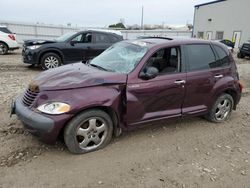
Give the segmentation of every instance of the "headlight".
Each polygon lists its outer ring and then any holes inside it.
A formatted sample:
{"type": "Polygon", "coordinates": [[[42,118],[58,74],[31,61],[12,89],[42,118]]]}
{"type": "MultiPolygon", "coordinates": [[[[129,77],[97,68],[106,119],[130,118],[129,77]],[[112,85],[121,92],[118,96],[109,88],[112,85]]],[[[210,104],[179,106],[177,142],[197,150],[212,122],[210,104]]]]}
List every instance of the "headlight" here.
{"type": "Polygon", "coordinates": [[[33,50],[38,48],[42,46],[40,45],[33,45],[31,46],[27,46],[27,48],[33,50]]]}
{"type": "Polygon", "coordinates": [[[50,102],[52,103],[47,103],[39,106],[37,109],[42,112],[48,114],[52,114],[54,115],[61,114],[69,112],[70,108],[70,106],[68,104],[59,102],[50,102]]]}

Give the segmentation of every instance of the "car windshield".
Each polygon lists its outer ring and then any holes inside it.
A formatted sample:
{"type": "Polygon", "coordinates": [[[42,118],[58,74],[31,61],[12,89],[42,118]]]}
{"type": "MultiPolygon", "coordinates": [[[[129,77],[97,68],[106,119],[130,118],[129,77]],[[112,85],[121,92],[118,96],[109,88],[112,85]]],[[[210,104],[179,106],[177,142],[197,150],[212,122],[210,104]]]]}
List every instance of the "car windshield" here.
{"type": "Polygon", "coordinates": [[[60,42],[64,42],[70,38],[78,32],[70,32],[68,33],[67,33],[55,39],[56,41],[60,42]]]}
{"type": "Polygon", "coordinates": [[[140,61],[144,55],[145,55],[148,50],[148,48],[145,43],[141,44],[133,43],[121,42],[115,44],[106,50],[101,54],[95,58],[91,61],[90,65],[101,68],[101,69],[114,72],[120,73],[124,73],[126,74],[132,71],[140,61]]]}

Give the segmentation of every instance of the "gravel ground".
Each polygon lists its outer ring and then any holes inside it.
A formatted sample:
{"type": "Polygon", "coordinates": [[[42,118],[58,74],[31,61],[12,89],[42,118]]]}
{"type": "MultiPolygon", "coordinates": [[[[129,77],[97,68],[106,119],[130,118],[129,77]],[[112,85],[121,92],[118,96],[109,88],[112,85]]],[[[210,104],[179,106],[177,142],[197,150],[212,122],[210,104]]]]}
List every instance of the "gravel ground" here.
{"type": "Polygon", "coordinates": [[[246,188],[250,187],[250,96],[248,92],[250,87],[250,59],[240,60],[236,59],[241,78],[246,88],[238,109],[234,111],[230,120],[219,125],[208,122],[201,118],[191,118],[176,122],[166,123],[164,122],[150,125],[132,132],[124,133],[121,137],[114,139],[110,145],[99,151],[82,155],[73,155],[68,152],[64,144],[59,141],[54,145],[46,145],[40,142],[23,129],[20,122],[15,116],[9,118],[9,106],[12,99],[23,91],[28,82],[42,70],[36,69],[31,69],[26,65],[22,63],[20,51],[0,57],[0,120],[0,174],[0,188],[11,187],[124,187],[176,187],[180,188],[209,187],[237,187],[246,188]]]}

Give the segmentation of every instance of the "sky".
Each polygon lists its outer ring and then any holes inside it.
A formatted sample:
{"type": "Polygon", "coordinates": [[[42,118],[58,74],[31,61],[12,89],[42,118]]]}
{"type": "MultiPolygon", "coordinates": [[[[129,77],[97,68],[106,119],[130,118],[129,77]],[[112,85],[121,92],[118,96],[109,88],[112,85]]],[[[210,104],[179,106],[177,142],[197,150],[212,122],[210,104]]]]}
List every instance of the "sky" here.
{"type": "Polygon", "coordinates": [[[121,0],[48,0],[0,0],[0,21],[14,21],[32,23],[61,24],[66,26],[69,22],[73,26],[97,26],[104,27],[118,22],[122,18],[125,22],[126,25],[140,24],[141,20],[141,13],[142,5],[144,8],[144,24],[150,24],[183,25],[187,23],[192,23],[193,20],[194,6],[195,5],[211,1],[212,0],[121,0]]]}

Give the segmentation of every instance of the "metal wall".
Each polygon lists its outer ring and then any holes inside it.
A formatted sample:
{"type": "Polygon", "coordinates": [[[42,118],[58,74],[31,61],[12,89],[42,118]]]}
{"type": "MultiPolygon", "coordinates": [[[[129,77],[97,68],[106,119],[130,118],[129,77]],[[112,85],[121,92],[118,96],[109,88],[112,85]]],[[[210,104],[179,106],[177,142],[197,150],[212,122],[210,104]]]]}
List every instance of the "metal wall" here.
{"type": "MultiPolygon", "coordinates": [[[[41,39],[53,39],[62,35],[68,32],[83,30],[89,29],[91,28],[86,27],[82,28],[78,27],[68,27],[57,25],[33,24],[22,23],[18,22],[0,21],[0,25],[3,25],[8,27],[12,32],[16,33],[18,42],[22,43],[23,40],[38,38],[41,39]]],[[[139,36],[151,36],[170,37],[179,37],[190,38],[191,36],[191,31],[187,31],[179,30],[181,31],[173,30],[121,30],[121,31],[123,35],[124,39],[134,39],[138,37],[139,36]]],[[[102,29],[100,28],[95,28],[98,29],[102,29]]]]}
{"type": "Polygon", "coordinates": [[[198,32],[204,32],[204,37],[206,40],[208,36],[211,35],[211,39],[217,39],[216,33],[220,32],[224,32],[223,38],[226,39],[235,40],[235,35],[234,34],[239,32],[238,37],[237,35],[239,41],[237,43],[240,45],[246,41],[250,39],[250,26],[249,22],[250,14],[250,0],[228,0],[206,5],[195,7],[194,26],[194,35],[198,36],[198,32]]]}

